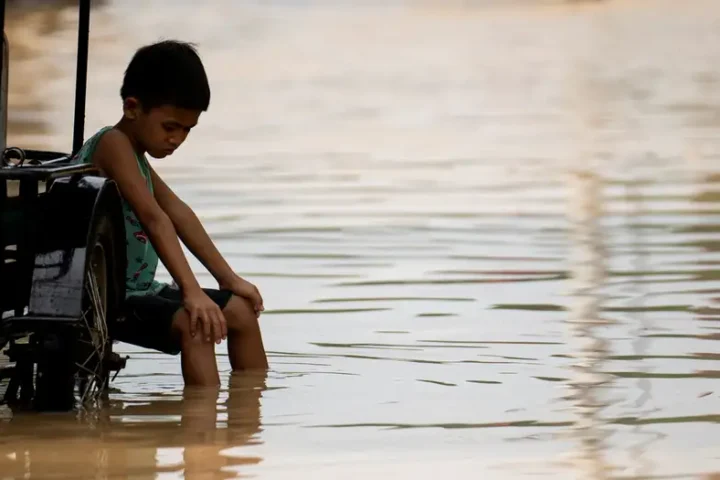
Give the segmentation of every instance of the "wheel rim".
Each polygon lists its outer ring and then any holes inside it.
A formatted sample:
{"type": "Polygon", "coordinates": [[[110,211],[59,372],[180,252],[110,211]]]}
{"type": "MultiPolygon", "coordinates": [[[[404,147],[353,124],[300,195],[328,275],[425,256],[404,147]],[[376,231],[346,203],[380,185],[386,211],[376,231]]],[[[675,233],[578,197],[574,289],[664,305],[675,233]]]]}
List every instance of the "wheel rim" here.
{"type": "Polygon", "coordinates": [[[98,243],[93,247],[85,287],[85,292],[88,304],[83,314],[83,319],[85,330],[82,334],[80,342],[85,348],[80,348],[81,354],[77,363],[79,379],[79,393],[81,404],[93,403],[99,399],[104,389],[106,379],[103,364],[109,339],[106,316],[107,312],[107,264],[105,252],[102,244],[98,243]]]}

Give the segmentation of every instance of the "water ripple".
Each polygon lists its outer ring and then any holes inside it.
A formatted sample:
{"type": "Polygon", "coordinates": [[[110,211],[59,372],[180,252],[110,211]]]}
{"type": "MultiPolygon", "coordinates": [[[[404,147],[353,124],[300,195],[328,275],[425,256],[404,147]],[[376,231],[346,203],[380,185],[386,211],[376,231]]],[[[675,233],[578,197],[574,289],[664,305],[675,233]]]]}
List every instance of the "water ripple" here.
{"type": "MultiPolygon", "coordinates": [[[[31,478],[47,475],[208,477],[313,478],[513,478],[534,474],[557,478],[695,478],[720,469],[717,452],[720,291],[720,145],[717,90],[720,85],[720,8],[715,0],[611,2],[511,1],[264,2],[155,0],[138,14],[138,2],[94,2],[86,133],[108,124],[108,112],[118,111],[117,84],[133,46],[169,37],[197,41],[212,83],[213,103],[183,147],[172,158],[155,163],[157,171],[196,211],[233,268],[261,288],[267,309],[260,318],[271,367],[266,383],[224,387],[232,378],[225,344],[216,349],[224,386],[216,397],[184,392],[179,359],[121,343],[115,349],[131,359],[113,385],[107,409],[93,422],[68,416],[0,415],[0,477],[31,478]],[[577,206],[598,222],[591,228],[601,247],[592,254],[579,248],[577,206]],[[601,195],[587,185],[578,189],[571,173],[579,169],[601,179],[601,195]],[[571,461],[582,453],[595,463],[585,469],[571,461]],[[579,279],[593,284],[591,295],[577,290],[579,279]],[[601,260],[592,276],[577,267],[601,260]]],[[[65,150],[72,131],[76,15],[69,9],[28,9],[10,14],[7,26],[13,61],[10,89],[11,121],[8,144],[65,150]]],[[[203,286],[217,286],[200,262],[189,260],[203,286]]],[[[170,280],[162,267],[157,278],[170,280]]]]}

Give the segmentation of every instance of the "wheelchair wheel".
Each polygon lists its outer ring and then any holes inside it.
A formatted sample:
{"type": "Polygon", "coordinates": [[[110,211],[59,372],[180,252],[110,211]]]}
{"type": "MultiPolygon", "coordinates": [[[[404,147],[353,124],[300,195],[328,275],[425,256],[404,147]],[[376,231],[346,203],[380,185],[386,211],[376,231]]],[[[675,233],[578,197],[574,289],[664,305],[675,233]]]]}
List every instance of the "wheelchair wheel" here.
{"type": "Polygon", "coordinates": [[[93,241],[89,243],[89,253],[86,265],[82,299],[83,309],[82,319],[72,328],[55,338],[43,338],[45,342],[58,341],[58,345],[49,345],[47,351],[54,353],[42,356],[37,365],[36,382],[36,391],[34,397],[34,407],[38,410],[67,411],[78,405],[82,407],[98,404],[107,393],[109,380],[107,360],[112,353],[112,343],[108,330],[108,300],[111,294],[110,288],[113,230],[109,218],[104,216],[98,219],[93,241]]]}

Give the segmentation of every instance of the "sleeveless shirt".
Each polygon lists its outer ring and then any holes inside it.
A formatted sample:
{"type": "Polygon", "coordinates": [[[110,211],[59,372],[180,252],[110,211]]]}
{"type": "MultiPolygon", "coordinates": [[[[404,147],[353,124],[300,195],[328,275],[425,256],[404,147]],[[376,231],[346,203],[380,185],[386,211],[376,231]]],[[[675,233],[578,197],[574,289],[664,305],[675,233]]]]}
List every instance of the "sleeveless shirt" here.
{"type": "MultiPolygon", "coordinates": [[[[122,207],[125,226],[127,265],[126,276],[126,296],[147,295],[155,294],[167,286],[166,284],[158,282],[154,279],[159,260],[159,258],[148,236],[127,201],[123,197],[122,207]]],[[[91,163],[98,143],[103,134],[115,127],[108,126],[103,128],[85,142],[79,151],[70,162],[74,164],[91,163]]],[[[135,154],[136,160],[141,174],[144,179],[149,190],[154,196],[154,190],[151,178],[149,165],[146,157],[135,154]]]]}

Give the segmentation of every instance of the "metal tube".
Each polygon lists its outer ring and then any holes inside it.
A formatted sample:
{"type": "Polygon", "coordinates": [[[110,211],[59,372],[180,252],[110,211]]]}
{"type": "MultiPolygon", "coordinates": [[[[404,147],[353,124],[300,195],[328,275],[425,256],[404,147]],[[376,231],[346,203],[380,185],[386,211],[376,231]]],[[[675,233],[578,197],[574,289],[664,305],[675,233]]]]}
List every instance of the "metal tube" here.
{"type": "MultiPolygon", "coordinates": [[[[0,35],[2,38],[2,48],[0,52],[0,155],[2,155],[7,145],[7,128],[8,106],[7,102],[9,85],[8,86],[9,58],[9,42],[4,30],[5,22],[5,12],[6,0],[0,0],[0,35]]],[[[0,160],[0,165],[3,163],[0,160]]]]}
{"type": "Polygon", "coordinates": [[[9,43],[7,35],[2,31],[2,50],[0,53],[0,155],[4,152],[7,147],[8,110],[9,75],[9,43]]]}
{"type": "Polygon", "coordinates": [[[72,155],[76,154],[80,149],[84,140],[84,132],[86,97],[88,54],[90,14],[90,0],[80,0],[77,58],[76,81],[74,122],[73,143],[72,155]]]}
{"type": "MultiPolygon", "coordinates": [[[[0,32],[4,33],[5,19],[5,14],[6,0],[0,0],[0,32]]],[[[3,65],[5,64],[0,64],[0,69],[5,66],[3,65]]]]}
{"type": "MultiPolygon", "coordinates": [[[[7,68],[8,58],[5,54],[8,47],[7,42],[7,38],[4,33],[5,15],[5,0],[0,0],[0,35],[2,39],[2,50],[0,53],[0,82],[3,82],[0,86],[0,91],[4,93],[7,92],[7,77],[5,74],[7,68]]],[[[4,275],[6,253],[5,252],[6,245],[3,236],[2,215],[0,215],[0,276],[4,275]]],[[[4,179],[0,181],[0,212],[2,212],[7,201],[7,183],[4,179]]],[[[2,131],[2,150],[0,150],[0,156],[3,155],[6,142],[6,128],[7,122],[3,120],[2,131]]],[[[1,297],[6,294],[0,291],[0,319],[2,319],[4,299],[1,297]]],[[[1,108],[4,110],[0,114],[5,120],[7,113],[7,102],[5,101],[1,108]]],[[[8,358],[0,355],[0,365],[8,358]]],[[[2,158],[0,158],[0,170],[3,164],[2,158]]],[[[2,340],[0,340],[0,348],[2,348],[2,340]]],[[[4,95],[5,100],[8,97],[4,95]]]]}

